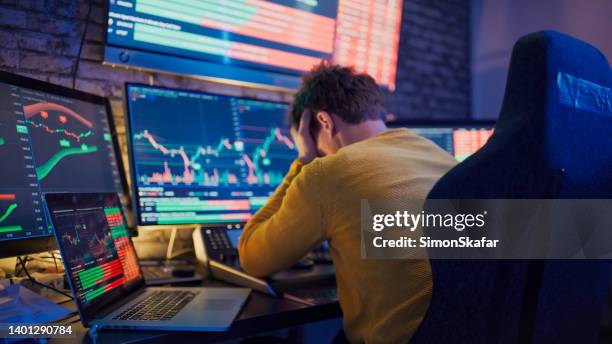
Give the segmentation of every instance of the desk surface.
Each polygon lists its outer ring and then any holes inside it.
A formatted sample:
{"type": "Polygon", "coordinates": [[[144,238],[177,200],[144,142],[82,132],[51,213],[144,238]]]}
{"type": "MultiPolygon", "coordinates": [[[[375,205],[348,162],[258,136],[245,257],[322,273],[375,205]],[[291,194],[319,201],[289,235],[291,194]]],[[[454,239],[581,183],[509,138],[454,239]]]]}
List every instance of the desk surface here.
{"type": "MultiPolygon", "coordinates": [[[[282,298],[276,298],[256,292],[252,292],[244,307],[228,332],[165,332],[106,330],[97,332],[96,338],[91,338],[88,334],[88,330],[79,322],[72,325],[78,335],[76,341],[84,343],[122,343],[129,342],[166,343],[173,340],[180,340],[180,344],[184,344],[188,342],[211,342],[225,340],[252,335],[263,332],[276,330],[313,322],[341,317],[342,313],[337,302],[322,305],[309,306],[282,298]]],[[[223,286],[228,284],[210,280],[204,282],[203,286],[223,286]]]]}

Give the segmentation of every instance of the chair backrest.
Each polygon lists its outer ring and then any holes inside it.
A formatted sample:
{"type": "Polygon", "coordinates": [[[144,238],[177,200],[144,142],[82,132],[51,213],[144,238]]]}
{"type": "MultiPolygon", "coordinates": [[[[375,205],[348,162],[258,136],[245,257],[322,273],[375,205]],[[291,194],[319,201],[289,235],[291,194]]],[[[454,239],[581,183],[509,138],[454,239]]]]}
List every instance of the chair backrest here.
{"type": "MultiPolygon", "coordinates": [[[[430,199],[612,198],[612,72],[604,55],[589,44],[558,32],[544,31],[525,36],[518,40],[513,49],[504,100],[494,134],[483,148],[444,175],[429,193],[430,199]]],[[[503,343],[530,342],[595,342],[610,282],[611,267],[609,261],[449,260],[432,260],[433,286],[432,302],[426,317],[414,337],[413,342],[503,343]]]]}

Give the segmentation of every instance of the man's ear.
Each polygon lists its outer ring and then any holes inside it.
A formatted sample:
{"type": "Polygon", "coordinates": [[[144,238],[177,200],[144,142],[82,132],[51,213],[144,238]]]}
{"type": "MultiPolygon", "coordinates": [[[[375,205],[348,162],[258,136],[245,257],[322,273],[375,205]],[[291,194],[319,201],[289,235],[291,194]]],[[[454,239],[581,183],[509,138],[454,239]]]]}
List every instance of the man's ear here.
{"type": "Polygon", "coordinates": [[[330,114],[324,111],[319,111],[316,115],[315,117],[317,122],[318,122],[320,130],[326,131],[327,132],[331,135],[334,133],[335,125],[332,118],[330,114]]]}

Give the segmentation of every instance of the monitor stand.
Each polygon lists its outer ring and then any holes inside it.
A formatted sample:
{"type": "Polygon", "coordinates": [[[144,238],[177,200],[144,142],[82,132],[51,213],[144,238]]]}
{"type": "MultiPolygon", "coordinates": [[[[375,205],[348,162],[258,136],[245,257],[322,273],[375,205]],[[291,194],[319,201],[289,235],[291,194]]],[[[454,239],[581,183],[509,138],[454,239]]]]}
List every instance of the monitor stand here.
{"type": "Polygon", "coordinates": [[[141,269],[145,278],[147,285],[161,285],[201,281],[204,277],[194,266],[193,262],[186,260],[177,259],[177,257],[187,253],[193,252],[193,248],[183,248],[176,251],[175,246],[179,230],[188,230],[192,231],[200,227],[198,226],[173,226],[160,229],[165,231],[170,229],[170,238],[166,250],[165,259],[152,259],[140,260],[141,269]]]}

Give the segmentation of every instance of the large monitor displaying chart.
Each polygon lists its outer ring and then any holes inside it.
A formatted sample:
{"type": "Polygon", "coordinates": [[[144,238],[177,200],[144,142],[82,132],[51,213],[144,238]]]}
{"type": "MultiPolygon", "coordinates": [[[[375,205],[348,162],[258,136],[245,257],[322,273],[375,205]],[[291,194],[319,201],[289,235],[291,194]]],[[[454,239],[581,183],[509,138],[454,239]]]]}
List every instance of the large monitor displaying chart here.
{"type": "Polygon", "coordinates": [[[284,118],[289,105],[285,103],[174,89],[128,84],[127,89],[129,120],[129,143],[133,192],[138,225],[243,223],[247,221],[267,200],[281,182],[298,152],[290,136],[284,118]]]}
{"type": "Polygon", "coordinates": [[[0,242],[16,239],[27,239],[37,237],[49,237],[51,233],[48,216],[44,210],[42,195],[46,193],[69,192],[118,192],[122,195],[124,186],[120,173],[120,167],[115,150],[116,144],[111,128],[106,99],[6,73],[0,73],[0,160],[4,162],[0,184],[0,242]]]}
{"type": "Polygon", "coordinates": [[[108,7],[106,61],[185,74],[195,74],[215,79],[285,88],[298,88],[299,76],[323,59],[354,67],[373,76],[384,87],[391,90],[395,88],[396,71],[402,8],[402,0],[222,0],[110,0],[108,7]]]}

